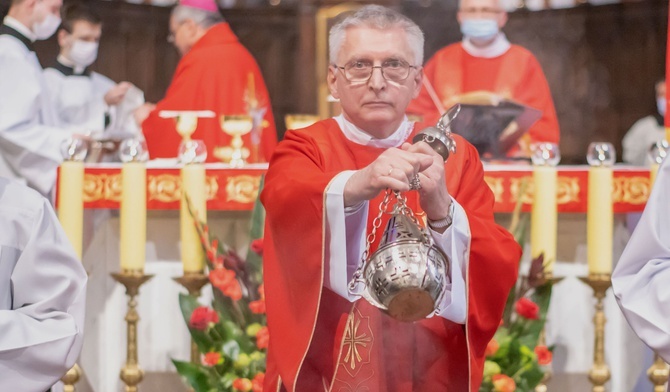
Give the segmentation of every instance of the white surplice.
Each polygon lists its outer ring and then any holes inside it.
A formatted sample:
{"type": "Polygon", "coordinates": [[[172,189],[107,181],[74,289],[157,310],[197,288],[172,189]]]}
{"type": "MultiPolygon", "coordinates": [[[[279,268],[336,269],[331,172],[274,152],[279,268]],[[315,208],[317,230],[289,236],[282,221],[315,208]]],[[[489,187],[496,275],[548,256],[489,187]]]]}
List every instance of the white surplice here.
{"type": "Polygon", "coordinates": [[[98,73],[79,68],[62,56],[59,56],[57,65],[44,69],[45,80],[60,126],[83,128],[95,136],[104,138],[108,136],[118,138],[132,137],[140,134],[140,130],[133,117],[133,110],[145,102],[143,94],[139,89],[132,87],[120,103],[112,106],[107,105],[104,98],[108,91],[117,84],[107,77],[98,73]]]}
{"type": "Polygon", "coordinates": [[[663,357],[666,361],[670,361],[670,160],[666,159],[659,170],[657,178],[642,216],[625,249],[612,275],[613,289],[620,307],[629,324],[642,341],[663,357]]]}
{"type": "Polygon", "coordinates": [[[77,258],[49,203],[35,191],[0,177],[0,391],[42,392],[50,388],[75,362],[82,347],[87,275],[81,263],[77,258]]]}
{"type": "MultiPolygon", "coordinates": [[[[324,285],[339,295],[354,303],[361,296],[348,291],[348,285],[356,270],[362,262],[362,255],[365,249],[367,219],[369,211],[369,202],[365,202],[355,208],[345,208],[343,198],[344,185],[355,171],[344,171],[336,176],[330,183],[326,191],[326,246],[328,250],[326,257],[327,270],[325,274],[324,285]],[[336,262],[345,259],[346,263],[336,262]]],[[[445,294],[438,306],[440,311],[438,315],[457,323],[464,324],[467,316],[466,299],[466,270],[469,257],[470,240],[471,236],[468,219],[464,210],[453,198],[453,224],[442,233],[428,229],[437,246],[443,250],[450,260],[450,274],[446,277],[445,294]]],[[[399,147],[406,141],[413,129],[413,123],[405,119],[394,133],[385,139],[375,139],[340,115],[335,118],[344,135],[354,143],[381,148],[399,147]]]]}
{"type": "MultiPolygon", "coordinates": [[[[41,66],[34,51],[30,50],[22,41],[12,35],[0,35],[0,176],[20,179],[44,195],[48,194],[55,184],[56,170],[62,161],[61,146],[62,142],[71,136],[71,132],[59,128],[56,116],[47,93],[41,66]]],[[[22,33],[28,29],[11,17],[6,17],[3,23],[22,33]]],[[[35,37],[27,37],[33,41],[35,37]]],[[[28,30],[24,36],[30,34],[28,30]]]]}

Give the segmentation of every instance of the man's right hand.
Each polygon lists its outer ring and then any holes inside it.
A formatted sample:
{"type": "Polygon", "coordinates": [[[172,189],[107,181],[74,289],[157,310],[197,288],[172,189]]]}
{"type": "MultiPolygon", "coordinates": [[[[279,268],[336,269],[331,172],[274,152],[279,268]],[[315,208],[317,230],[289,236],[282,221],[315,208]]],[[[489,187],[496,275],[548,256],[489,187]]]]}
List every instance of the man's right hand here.
{"type": "Polygon", "coordinates": [[[134,110],[133,114],[136,122],[138,126],[141,126],[142,124],[150,114],[156,108],[156,104],[150,103],[145,103],[140,106],[134,110]]]}
{"type": "Polygon", "coordinates": [[[131,83],[127,82],[120,82],[113,87],[105,94],[104,99],[108,106],[113,106],[119,104],[124,98],[128,90],[132,85],[131,83]]]}
{"type": "Polygon", "coordinates": [[[410,181],[419,173],[430,167],[433,162],[433,157],[425,154],[406,151],[396,148],[389,148],[370,164],[352,175],[345,185],[344,190],[344,201],[345,207],[354,206],[364,201],[373,199],[382,191],[387,188],[399,191],[408,191],[410,187],[410,181]]]}

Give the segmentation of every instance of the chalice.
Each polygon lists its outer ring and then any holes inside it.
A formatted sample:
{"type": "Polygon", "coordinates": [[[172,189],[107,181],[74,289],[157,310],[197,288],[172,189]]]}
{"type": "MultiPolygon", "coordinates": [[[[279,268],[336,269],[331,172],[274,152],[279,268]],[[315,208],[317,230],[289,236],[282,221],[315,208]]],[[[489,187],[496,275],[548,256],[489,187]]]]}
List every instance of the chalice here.
{"type": "Polygon", "coordinates": [[[220,124],[223,132],[231,136],[232,138],[230,146],[218,147],[214,149],[214,156],[225,163],[229,163],[231,167],[242,167],[246,164],[250,154],[250,150],[244,146],[242,136],[248,134],[253,129],[253,121],[251,116],[247,115],[222,115],[220,118],[220,124]]]}
{"type": "Polygon", "coordinates": [[[195,131],[197,127],[198,120],[198,116],[195,112],[187,113],[189,112],[184,112],[175,117],[176,125],[176,129],[180,136],[182,137],[183,141],[187,141],[191,140],[191,136],[195,131]]]}

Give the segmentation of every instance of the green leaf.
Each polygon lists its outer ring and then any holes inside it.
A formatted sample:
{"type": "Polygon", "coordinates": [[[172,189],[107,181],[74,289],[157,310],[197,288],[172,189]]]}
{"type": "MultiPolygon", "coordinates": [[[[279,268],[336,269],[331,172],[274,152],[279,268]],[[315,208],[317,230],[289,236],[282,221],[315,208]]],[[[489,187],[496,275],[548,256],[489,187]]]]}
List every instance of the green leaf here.
{"type": "Polygon", "coordinates": [[[208,392],[214,387],[209,382],[208,371],[201,366],[187,362],[172,360],[178,372],[195,391],[196,392],[208,392]]]}

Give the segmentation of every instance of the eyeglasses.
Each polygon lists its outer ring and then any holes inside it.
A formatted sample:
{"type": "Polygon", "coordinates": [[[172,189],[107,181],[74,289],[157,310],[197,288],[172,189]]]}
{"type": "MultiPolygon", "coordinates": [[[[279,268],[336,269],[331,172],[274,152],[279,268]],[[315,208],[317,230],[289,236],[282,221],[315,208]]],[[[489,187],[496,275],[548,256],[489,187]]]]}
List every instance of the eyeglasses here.
{"type": "Polygon", "coordinates": [[[344,66],[332,65],[343,71],[344,76],[346,80],[352,83],[366,83],[371,77],[375,68],[379,68],[384,79],[388,81],[397,82],[402,82],[408,78],[411,69],[418,69],[418,66],[411,65],[404,61],[400,60],[387,60],[383,62],[381,66],[373,66],[372,61],[359,60],[348,63],[344,66]]]}

